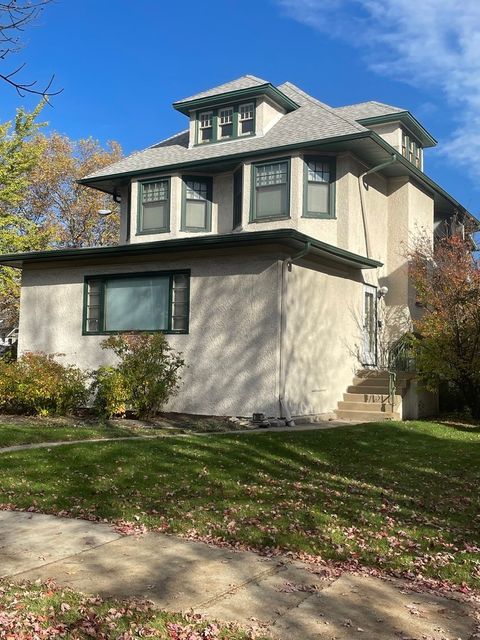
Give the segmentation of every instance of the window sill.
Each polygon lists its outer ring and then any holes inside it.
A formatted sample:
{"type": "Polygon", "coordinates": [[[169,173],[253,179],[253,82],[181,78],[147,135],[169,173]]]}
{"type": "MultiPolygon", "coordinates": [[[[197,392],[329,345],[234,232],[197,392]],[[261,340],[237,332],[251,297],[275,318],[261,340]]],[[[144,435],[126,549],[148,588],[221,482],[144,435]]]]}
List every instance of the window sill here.
{"type": "Polygon", "coordinates": [[[170,233],[171,229],[150,229],[152,230],[138,231],[137,231],[135,235],[138,236],[152,235],[170,233]]]}
{"type": "Polygon", "coordinates": [[[257,133],[253,132],[254,133],[250,133],[236,136],[237,137],[232,137],[214,140],[202,142],[196,142],[193,147],[201,147],[219,143],[231,142],[247,138],[255,137],[257,133]]]}
{"type": "Polygon", "coordinates": [[[179,232],[192,233],[202,233],[206,234],[208,233],[212,233],[212,229],[207,229],[193,228],[181,227],[179,232]]]}
{"type": "Polygon", "coordinates": [[[335,220],[337,216],[326,213],[312,213],[304,212],[301,217],[305,219],[330,219],[335,220]]]}
{"type": "Polygon", "coordinates": [[[289,220],[292,218],[288,215],[284,215],[280,216],[276,216],[257,218],[251,218],[249,221],[250,224],[261,223],[276,221],[285,220],[289,220]]]}
{"type": "Polygon", "coordinates": [[[145,334],[162,333],[166,335],[188,335],[190,331],[158,330],[130,330],[108,331],[103,331],[91,332],[83,330],[82,332],[82,336],[100,336],[128,334],[145,334]]]}

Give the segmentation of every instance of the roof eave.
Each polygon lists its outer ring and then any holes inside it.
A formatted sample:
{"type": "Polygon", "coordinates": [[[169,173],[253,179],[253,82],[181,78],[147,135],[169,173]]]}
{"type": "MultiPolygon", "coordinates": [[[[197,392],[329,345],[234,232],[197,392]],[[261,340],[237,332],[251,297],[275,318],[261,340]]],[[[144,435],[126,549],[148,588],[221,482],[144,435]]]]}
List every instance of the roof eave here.
{"type": "Polygon", "coordinates": [[[195,99],[175,102],[172,104],[173,108],[187,116],[193,110],[201,109],[238,100],[253,98],[262,95],[266,95],[289,112],[299,108],[299,105],[270,83],[266,83],[260,85],[226,92],[195,99]]]}
{"type": "Polygon", "coordinates": [[[282,245],[296,251],[306,245],[310,245],[309,255],[316,257],[322,261],[337,263],[350,268],[359,269],[370,269],[380,267],[383,263],[328,244],[291,229],[279,229],[281,230],[249,232],[157,241],[153,242],[90,248],[71,249],[0,255],[0,265],[15,267],[21,269],[25,263],[36,264],[43,263],[62,262],[70,260],[99,260],[111,258],[175,252],[220,249],[231,249],[245,247],[272,245],[282,245]]]}
{"type": "Polygon", "coordinates": [[[102,182],[134,177],[140,175],[147,177],[148,175],[180,169],[190,168],[194,169],[201,166],[217,164],[238,160],[248,157],[264,156],[272,153],[331,144],[333,142],[340,142],[369,137],[372,137],[373,131],[366,130],[356,133],[339,136],[283,145],[268,148],[242,152],[209,159],[209,158],[141,169],[95,177],[88,177],[77,179],[78,184],[89,186],[99,190],[103,190],[96,184],[102,182]]]}

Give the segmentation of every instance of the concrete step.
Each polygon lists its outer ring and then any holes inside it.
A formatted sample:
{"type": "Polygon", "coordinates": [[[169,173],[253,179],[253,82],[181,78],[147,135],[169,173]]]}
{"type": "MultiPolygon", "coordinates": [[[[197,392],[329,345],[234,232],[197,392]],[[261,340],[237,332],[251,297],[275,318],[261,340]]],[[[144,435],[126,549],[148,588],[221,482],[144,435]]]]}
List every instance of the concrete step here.
{"type": "MultiPolygon", "coordinates": [[[[370,403],[381,402],[385,402],[386,396],[388,399],[388,393],[377,394],[359,393],[343,393],[343,400],[347,402],[361,402],[370,403]]],[[[402,399],[402,395],[395,395],[395,404],[400,403],[402,399]]]]}
{"type": "MultiPolygon", "coordinates": [[[[388,379],[389,375],[388,371],[364,370],[357,370],[355,376],[361,378],[384,378],[388,379]]],[[[397,379],[405,380],[407,381],[411,379],[416,377],[415,372],[397,372],[396,375],[397,379]]]]}
{"type": "Polygon", "coordinates": [[[378,421],[395,420],[400,420],[400,414],[396,412],[392,413],[386,413],[371,411],[363,411],[339,409],[335,412],[338,419],[346,419],[356,421],[368,422],[370,421],[374,422],[378,421]]]}
{"type": "MultiPolygon", "coordinates": [[[[353,385],[361,387],[366,386],[385,386],[388,390],[389,382],[389,377],[372,376],[367,377],[354,377],[353,381],[353,385]]],[[[396,379],[396,387],[400,389],[404,389],[408,386],[408,381],[404,379],[396,379]]]]}
{"type": "Polygon", "coordinates": [[[377,385],[373,386],[373,385],[350,385],[347,389],[347,393],[362,394],[378,394],[384,396],[388,395],[388,386],[386,387],[381,385],[377,385]]]}
{"type": "Polygon", "coordinates": [[[393,413],[392,405],[387,402],[366,402],[338,401],[338,409],[341,410],[366,411],[370,411],[378,413],[393,413]]]}

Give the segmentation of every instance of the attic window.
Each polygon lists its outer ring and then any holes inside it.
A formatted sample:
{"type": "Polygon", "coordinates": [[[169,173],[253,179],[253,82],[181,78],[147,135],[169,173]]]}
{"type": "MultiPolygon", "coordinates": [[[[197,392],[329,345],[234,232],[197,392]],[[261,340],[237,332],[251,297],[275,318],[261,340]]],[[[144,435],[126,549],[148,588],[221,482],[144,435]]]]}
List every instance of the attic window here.
{"type": "Polygon", "coordinates": [[[199,142],[207,142],[212,140],[213,136],[213,111],[205,112],[199,114],[199,142]]]}
{"type": "Polygon", "coordinates": [[[244,104],[239,106],[239,135],[243,135],[248,134],[253,132],[254,126],[254,106],[253,102],[248,104],[244,104]]]}
{"type": "Polygon", "coordinates": [[[219,138],[228,138],[232,137],[233,133],[233,107],[230,107],[219,110],[219,125],[220,129],[219,134],[219,138]]]}
{"type": "Polygon", "coordinates": [[[402,129],[402,155],[408,160],[415,166],[420,169],[422,169],[422,148],[420,144],[409,133],[402,129]]]}

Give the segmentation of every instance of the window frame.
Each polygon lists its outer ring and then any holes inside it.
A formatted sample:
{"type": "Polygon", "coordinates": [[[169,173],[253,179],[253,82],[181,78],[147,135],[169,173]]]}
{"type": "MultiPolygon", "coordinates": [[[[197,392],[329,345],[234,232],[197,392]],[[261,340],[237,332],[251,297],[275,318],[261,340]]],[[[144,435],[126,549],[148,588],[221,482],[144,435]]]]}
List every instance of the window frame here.
{"type": "Polygon", "coordinates": [[[189,333],[190,311],[190,287],[191,269],[182,269],[180,270],[157,271],[141,272],[132,272],[109,274],[99,274],[84,276],[83,303],[82,326],[82,335],[86,336],[99,335],[117,335],[127,333],[139,334],[146,333],[163,333],[167,335],[183,335],[189,333]],[[105,330],[105,285],[106,281],[110,280],[130,278],[133,279],[137,278],[154,277],[169,277],[169,302],[168,329],[124,330],[105,330]],[[185,329],[179,330],[172,329],[173,312],[172,312],[173,298],[173,278],[178,275],[183,275],[187,277],[186,296],[186,322],[185,329]],[[88,331],[88,318],[87,313],[88,305],[89,283],[93,281],[100,283],[99,300],[99,329],[96,331],[88,331]]]}
{"type": "Polygon", "coordinates": [[[233,172],[232,189],[233,198],[232,199],[232,231],[242,226],[243,218],[243,165],[242,165],[233,172]],[[240,195],[238,210],[237,207],[237,195],[240,195]],[[237,193],[236,186],[240,185],[239,193],[237,193]]]}
{"type": "Polygon", "coordinates": [[[195,122],[195,146],[204,146],[210,144],[251,137],[256,135],[256,117],[257,99],[252,99],[247,101],[238,101],[231,103],[225,103],[213,108],[207,110],[203,109],[199,109],[194,112],[195,122]],[[253,131],[244,134],[240,134],[240,107],[246,105],[253,105],[253,131]],[[220,135],[220,112],[226,109],[233,109],[232,136],[222,138],[220,135]],[[200,141],[200,135],[201,130],[200,123],[200,116],[206,113],[212,113],[212,139],[205,141],[200,141]]]}
{"type": "Polygon", "coordinates": [[[319,219],[336,219],[336,156],[332,156],[312,155],[308,154],[303,156],[304,171],[303,182],[304,180],[302,218],[319,219]],[[329,164],[329,171],[330,175],[328,201],[328,212],[308,212],[308,187],[309,183],[308,176],[308,162],[312,161],[325,163],[329,164]]]}
{"type": "Polygon", "coordinates": [[[291,219],[291,204],[290,200],[291,188],[291,157],[283,157],[264,160],[252,163],[251,168],[250,197],[250,208],[249,223],[260,223],[281,220],[291,219]],[[286,215],[277,215],[258,218],[256,214],[256,177],[257,167],[270,164],[281,164],[286,162],[287,166],[287,176],[286,187],[287,191],[286,195],[287,205],[287,211],[286,215]]]}
{"type": "Polygon", "coordinates": [[[423,146],[419,143],[417,138],[406,128],[402,127],[401,130],[402,138],[401,145],[402,157],[403,157],[419,170],[423,171],[423,146]]]}
{"type": "Polygon", "coordinates": [[[181,219],[180,230],[184,232],[207,233],[212,231],[212,215],[213,193],[213,179],[211,176],[195,175],[181,175],[182,183],[181,219]],[[186,196],[187,188],[186,181],[190,181],[205,182],[207,187],[206,214],[206,224],[205,228],[197,227],[188,227],[186,224],[186,215],[187,201],[186,196]]]}
{"type": "Polygon", "coordinates": [[[163,233],[170,233],[171,213],[171,176],[163,176],[154,179],[140,180],[137,183],[138,187],[137,200],[137,221],[136,235],[153,235],[163,233]],[[144,185],[156,183],[157,182],[167,182],[168,188],[167,210],[166,223],[165,227],[160,227],[153,229],[143,230],[143,195],[144,185]]]}

